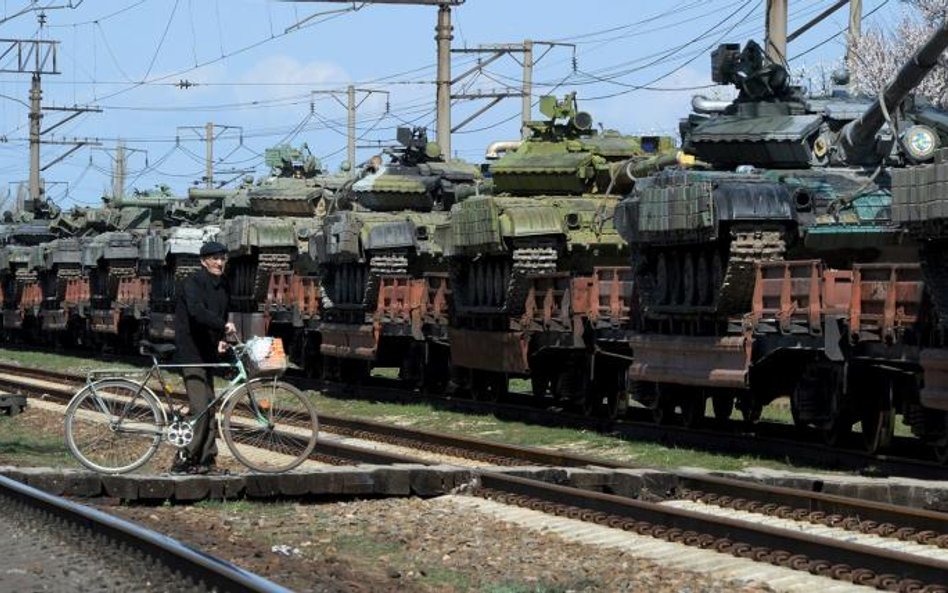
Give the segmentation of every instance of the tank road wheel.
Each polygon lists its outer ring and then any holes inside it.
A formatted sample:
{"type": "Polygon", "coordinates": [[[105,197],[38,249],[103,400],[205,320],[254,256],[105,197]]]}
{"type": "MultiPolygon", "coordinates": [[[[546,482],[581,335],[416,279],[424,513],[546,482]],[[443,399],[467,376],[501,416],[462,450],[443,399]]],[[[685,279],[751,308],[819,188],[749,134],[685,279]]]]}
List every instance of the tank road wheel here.
{"type": "Polygon", "coordinates": [[[657,258],[656,262],[655,279],[655,285],[653,293],[653,303],[659,305],[666,304],[668,300],[670,281],[670,268],[669,255],[665,253],[660,253],[657,258]]]}
{"type": "Polygon", "coordinates": [[[709,303],[715,302],[724,282],[725,271],[723,258],[719,249],[715,247],[710,257],[709,270],[709,274],[710,280],[709,284],[710,290],[710,296],[709,303]]]}
{"type": "Polygon", "coordinates": [[[696,283],[697,285],[695,258],[691,252],[685,252],[682,259],[681,282],[681,293],[682,299],[681,304],[688,306],[694,304],[697,291],[696,283]]]}
{"type": "Polygon", "coordinates": [[[695,260],[695,274],[694,278],[696,299],[698,305],[706,305],[711,302],[713,293],[710,284],[710,267],[708,255],[705,253],[699,253],[695,260]]]}
{"type": "Polygon", "coordinates": [[[494,306],[502,306],[506,290],[506,284],[504,276],[504,262],[496,262],[493,267],[493,271],[491,287],[492,289],[491,304],[494,306]]]}
{"type": "Polygon", "coordinates": [[[712,396],[712,408],[715,420],[720,423],[724,423],[728,421],[734,410],[734,397],[728,393],[717,393],[712,396]]]}
{"type": "Polygon", "coordinates": [[[508,379],[506,374],[498,372],[478,370],[471,370],[471,392],[472,398],[476,401],[493,402],[497,402],[506,396],[508,387],[508,379]]]}
{"type": "Polygon", "coordinates": [[[893,408],[894,390],[893,380],[887,380],[880,391],[879,396],[866,403],[861,413],[860,421],[864,447],[868,453],[877,453],[887,448],[890,444],[894,434],[895,412],[893,408]]]}
{"type": "Polygon", "coordinates": [[[668,263],[668,272],[669,276],[668,287],[669,292],[668,297],[668,303],[672,305],[680,305],[682,297],[682,256],[678,253],[669,254],[668,263]]]}

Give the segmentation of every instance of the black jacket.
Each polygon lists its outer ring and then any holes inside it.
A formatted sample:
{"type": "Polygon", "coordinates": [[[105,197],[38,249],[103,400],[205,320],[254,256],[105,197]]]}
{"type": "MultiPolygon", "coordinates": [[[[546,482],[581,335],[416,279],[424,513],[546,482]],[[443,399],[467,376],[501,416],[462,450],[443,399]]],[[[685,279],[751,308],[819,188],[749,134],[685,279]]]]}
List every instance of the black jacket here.
{"type": "Polygon", "coordinates": [[[224,330],[228,317],[229,291],[226,277],[215,277],[203,268],[185,279],[178,288],[175,316],[175,331],[176,347],[175,360],[178,364],[201,363],[212,363],[220,361],[217,346],[224,337],[224,330]]]}

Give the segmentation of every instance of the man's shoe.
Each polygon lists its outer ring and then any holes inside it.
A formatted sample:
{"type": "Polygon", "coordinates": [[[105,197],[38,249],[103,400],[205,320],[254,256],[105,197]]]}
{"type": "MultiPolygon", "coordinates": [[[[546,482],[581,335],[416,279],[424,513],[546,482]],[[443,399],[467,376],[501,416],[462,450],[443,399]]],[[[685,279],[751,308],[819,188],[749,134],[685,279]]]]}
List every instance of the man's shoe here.
{"type": "Polygon", "coordinates": [[[182,452],[180,451],[175,455],[175,459],[170,468],[168,473],[175,474],[186,474],[190,473],[190,469],[194,466],[193,462],[182,452]]]}

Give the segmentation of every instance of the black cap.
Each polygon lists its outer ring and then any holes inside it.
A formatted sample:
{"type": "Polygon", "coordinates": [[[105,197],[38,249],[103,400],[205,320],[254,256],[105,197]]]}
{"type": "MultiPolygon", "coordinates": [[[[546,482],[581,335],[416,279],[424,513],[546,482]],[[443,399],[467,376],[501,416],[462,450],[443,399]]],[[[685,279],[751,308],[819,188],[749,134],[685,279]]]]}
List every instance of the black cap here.
{"type": "Polygon", "coordinates": [[[211,241],[204,244],[200,249],[200,257],[205,257],[213,255],[222,253],[227,254],[227,248],[222,244],[216,241],[211,241]]]}

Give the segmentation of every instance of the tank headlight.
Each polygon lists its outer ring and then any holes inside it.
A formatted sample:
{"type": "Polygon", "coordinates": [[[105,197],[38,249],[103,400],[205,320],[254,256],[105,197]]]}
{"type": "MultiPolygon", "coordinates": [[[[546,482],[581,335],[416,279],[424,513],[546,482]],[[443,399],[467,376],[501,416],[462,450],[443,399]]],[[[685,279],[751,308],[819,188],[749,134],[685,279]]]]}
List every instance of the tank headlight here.
{"type": "Polygon", "coordinates": [[[934,130],[927,126],[921,125],[915,125],[908,128],[902,135],[902,141],[905,148],[913,160],[918,161],[926,161],[932,159],[935,151],[939,145],[938,137],[934,130]]]}

